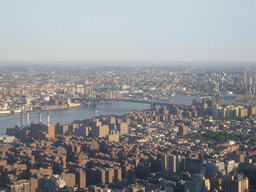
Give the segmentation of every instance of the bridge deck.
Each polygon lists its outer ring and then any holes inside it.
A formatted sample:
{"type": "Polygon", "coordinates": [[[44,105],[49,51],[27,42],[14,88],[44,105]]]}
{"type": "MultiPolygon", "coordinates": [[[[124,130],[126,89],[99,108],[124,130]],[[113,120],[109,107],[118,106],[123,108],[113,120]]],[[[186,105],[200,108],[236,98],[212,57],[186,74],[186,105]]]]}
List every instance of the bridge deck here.
{"type": "MultiPolygon", "coordinates": [[[[162,105],[171,105],[174,103],[162,101],[155,101],[153,102],[149,100],[150,101],[140,100],[136,100],[120,99],[114,99],[100,98],[102,99],[96,98],[95,100],[94,98],[93,101],[114,101],[129,102],[145,103],[149,104],[162,105]]],[[[92,101],[92,100],[91,98],[73,98],[70,100],[75,101],[92,101]]]]}

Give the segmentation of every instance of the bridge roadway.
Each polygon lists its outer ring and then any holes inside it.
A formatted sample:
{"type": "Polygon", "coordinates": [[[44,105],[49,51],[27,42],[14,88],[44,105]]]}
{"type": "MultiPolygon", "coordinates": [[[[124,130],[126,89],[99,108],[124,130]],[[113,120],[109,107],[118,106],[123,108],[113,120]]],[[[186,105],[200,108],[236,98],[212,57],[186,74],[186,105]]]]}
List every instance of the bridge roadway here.
{"type": "MultiPolygon", "coordinates": [[[[151,100],[148,101],[144,100],[137,100],[121,99],[112,99],[102,98],[98,99],[100,98],[96,98],[94,99],[93,99],[93,102],[100,101],[116,101],[127,102],[131,102],[144,103],[156,105],[173,105],[173,103],[164,101],[153,101],[153,104],[151,100]]],[[[92,101],[92,100],[91,98],[72,98],[71,101],[92,101]]]]}

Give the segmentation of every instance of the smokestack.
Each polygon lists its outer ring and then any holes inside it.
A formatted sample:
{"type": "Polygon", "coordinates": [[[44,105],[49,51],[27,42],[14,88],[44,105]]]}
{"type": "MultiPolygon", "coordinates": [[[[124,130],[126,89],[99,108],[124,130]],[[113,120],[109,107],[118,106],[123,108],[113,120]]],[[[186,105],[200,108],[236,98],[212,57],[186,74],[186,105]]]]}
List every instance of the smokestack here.
{"type": "Polygon", "coordinates": [[[27,126],[29,126],[29,112],[27,112],[27,126]]]}
{"type": "Polygon", "coordinates": [[[21,128],[23,128],[23,112],[21,110],[21,128]]]}
{"type": "Polygon", "coordinates": [[[39,123],[41,123],[41,112],[39,112],[39,123]]]}
{"type": "Polygon", "coordinates": [[[50,123],[50,116],[48,112],[47,114],[47,124],[49,127],[50,123]]]}

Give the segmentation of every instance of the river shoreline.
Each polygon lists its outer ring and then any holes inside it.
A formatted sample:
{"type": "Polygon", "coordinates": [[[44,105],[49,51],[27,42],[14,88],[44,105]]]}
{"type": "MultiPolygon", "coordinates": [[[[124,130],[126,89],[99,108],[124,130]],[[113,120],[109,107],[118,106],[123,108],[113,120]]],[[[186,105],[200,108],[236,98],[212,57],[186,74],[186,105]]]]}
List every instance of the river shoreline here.
{"type": "MultiPolygon", "coordinates": [[[[94,109],[89,106],[71,107],[73,108],[58,109],[43,111],[31,111],[29,114],[29,123],[39,123],[39,112],[41,112],[41,121],[46,124],[47,120],[47,113],[51,114],[50,115],[50,122],[52,123],[63,122],[69,124],[75,120],[80,120],[89,119],[93,117],[93,110],[95,110],[96,116],[105,115],[122,115],[128,112],[135,110],[142,110],[151,109],[149,104],[138,103],[140,104],[135,103],[119,102],[115,102],[111,103],[100,104],[96,105],[94,109]]],[[[0,136],[5,135],[7,127],[15,127],[15,125],[21,126],[21,114],[9,114],[7,115],[0,115],[0,136]]],[[[26,117],[25,113],[23,116],[23,121],[25,125],[27,124],[26,117]]]]}
{"type": "MultiPolygon", "coordinates": [[[[141,103],[125,102],[118,101],[118,102],[98,104],[92,109],[89,105],[85,105],[77,107],[71,107],[67,108],[55,109],[44,111],[40,110],[36,110],[29,112],[30,123],[39,123],[39,112],[41,112],[42,120],[43,124],[47,122],[47,113],[50,113],[50,122],[52,123],[63,122],[69,124],[75,120],[80,120],[89,119],[93,117],[93,110],[95,110],[95,116],[106,115],[122,115],[131,111],[136,110],[143,110],[150,109],[150,104],[141,103]]],[[[21,126],[21,113],[17,114],[8,114],[0,115],[0,136],[5,134],[7,127],[15,127],[15,125],[21,126]]],[[[191,104],[194,99],[199,99],[200,102],[202,99],[196,96],[188,96],[180,95],[171,97],[173,101],[172,104],[191,104]]],[[[24,124],[27,124],[26,119],[25,113],[23,119],[24,124]]],[[[227,101],[223,101],[223,103],[228,103],[227,101]]]]}

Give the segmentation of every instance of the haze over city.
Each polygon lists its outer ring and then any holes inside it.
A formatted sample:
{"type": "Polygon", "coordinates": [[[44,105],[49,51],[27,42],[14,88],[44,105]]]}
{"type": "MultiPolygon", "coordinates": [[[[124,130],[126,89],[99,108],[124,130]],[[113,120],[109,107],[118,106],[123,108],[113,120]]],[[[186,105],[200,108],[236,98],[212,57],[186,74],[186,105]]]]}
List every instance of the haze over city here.
{"type": "Polygon", "coordinates": [[[256,192],[256,45],[255,32],[256,2],[252,0],[182,0],[128,1],[78,0],[74,1],[62,0],[10,0],[1,2],[0,13],[0,192],[186,192],[256,192]]]}

